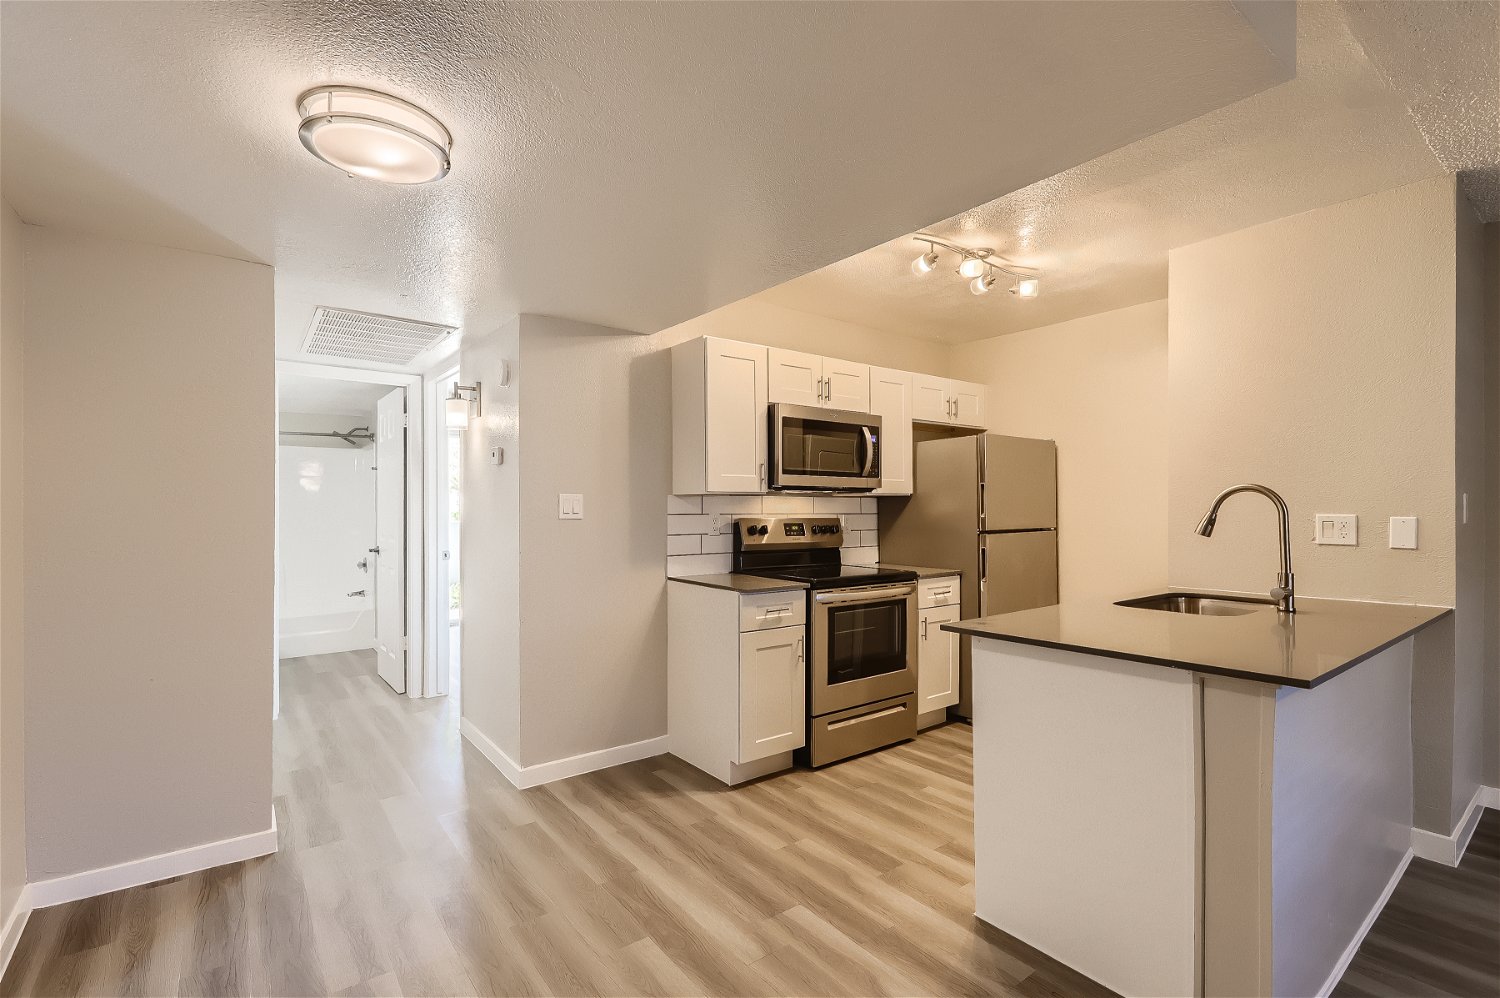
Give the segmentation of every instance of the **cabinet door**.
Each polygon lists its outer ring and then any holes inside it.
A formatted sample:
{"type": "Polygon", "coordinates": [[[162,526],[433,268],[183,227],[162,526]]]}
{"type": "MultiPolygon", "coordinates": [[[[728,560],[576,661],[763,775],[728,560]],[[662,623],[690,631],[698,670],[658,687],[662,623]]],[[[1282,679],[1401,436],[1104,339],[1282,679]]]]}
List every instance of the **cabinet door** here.
{"type": "Polygon", "coordinates": [[[874,495],[912,495],[912,466],[913,452],[912,403],[913,375],[908,372],[872,367],[870,371],[870,412],[882,418],[881,434],[882,486],[874,495]]]}
{"type": "Polygon", "coordinates": [[[769,363],[769,402],[774,403],[788,403],[809,406],[823,406],[823,360],[821,356],[771,347],[768,351],[769,363]]]}
{"type": "Polygon", "coordinates": [[[922,714],[955,705],[959,702],[960,661],[959,635],[941,630],[941,624],[957,622],[960,618],[960,606],[945,606],[922,611],[920,617],[918,651],[918,713],[922,714]]]}
{"type": "Polygon", "coordinates": [[[985,396],[986,390],[984,386],[957,381],[952,381],[950,389],[950,397],[954,400],[955,423],[968,426],[985,427],[985,396]]]}
{"type": "Polygon", "coordinates": [[[824,357],[822,374],[825,381],[825,405],[831,408],[865,413],[871,411],[871,399],[870,366],[824,357]]]}
{"type": "Polygon", "coordinates": [[[944,423],[952,421],[949,394],[950,382],[946,379],[923,374],[913,374],[913,392],[912,415],[915,420],[944,423]]]}
{"type": "Polygon", "coordinates": [[[760,493],[765,491],[767,379],[767,348],[727,340],[709,339],[705,350],[706,492],[760,493]]]}
{"type": "Polygon", "coordinates": [[[787,627],[770,630],[742,633],[740,641],[739,683],[739,750],[737,762],[741,764],[803,747],[806,733],[805,644],[803,627],[787,627]]]}

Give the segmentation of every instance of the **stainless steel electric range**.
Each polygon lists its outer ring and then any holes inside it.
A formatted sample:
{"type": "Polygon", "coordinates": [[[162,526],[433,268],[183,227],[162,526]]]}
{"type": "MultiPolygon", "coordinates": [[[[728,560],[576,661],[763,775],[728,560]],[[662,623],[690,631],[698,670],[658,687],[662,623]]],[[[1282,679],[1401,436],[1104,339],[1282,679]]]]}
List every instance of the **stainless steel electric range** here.
{"type": "Polygon", "coordinates": [[[735,520],[733,567],[735,572],[808,583],[808,722],[806,746],[798,752],[797,762],[816,767],[914,737],[917,731],[916,675],[917,659],[917,574],[913,571],[841,564],[841,522],[837,516],[740,517],[735,520]]]}

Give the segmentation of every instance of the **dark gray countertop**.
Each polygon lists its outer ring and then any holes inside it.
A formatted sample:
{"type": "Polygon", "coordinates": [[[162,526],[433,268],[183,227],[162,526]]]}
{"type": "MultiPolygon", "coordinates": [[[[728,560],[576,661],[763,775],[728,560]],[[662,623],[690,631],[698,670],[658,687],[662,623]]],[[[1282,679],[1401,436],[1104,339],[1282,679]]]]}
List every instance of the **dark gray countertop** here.
{"type": "Polygon", "coordinates": [[[961,575],[960,571],[956,569],[895,564],[881,561],[878,566],[884,569],[893,569],[916,572],[920,579],[926,579],[961,575]]]}
{"type": "Polygon", "coordinates": [[[733,573],[700,576],[682,577],[669,577],[668,582],[677,582],[732,591],[743,594],[803,590],[808,588],[807,583],[767,578],[753,575],[733,573]]]}
{"type": "Polygon", "coordinates": [[[1292,687],[1311,688],[1452,613],[1452,608],[1298,597],[1296,614],[1284,616],[1268,605],[1256,606],[1251,613],[1234,616],[1201,616],[1119,606],[1107,602],[1081,601],[945,624],[942,629],[975,637],[1068,650],[1292,687]]]}

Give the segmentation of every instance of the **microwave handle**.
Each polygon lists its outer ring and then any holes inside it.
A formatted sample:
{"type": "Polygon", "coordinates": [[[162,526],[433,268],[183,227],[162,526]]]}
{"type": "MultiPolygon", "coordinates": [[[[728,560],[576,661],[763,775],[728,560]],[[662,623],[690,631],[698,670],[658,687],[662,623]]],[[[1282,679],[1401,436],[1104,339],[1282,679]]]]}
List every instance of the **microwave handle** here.
{"type": "Polygon", "coordinates": [[[863,434],[865,447],[865,458],[862,475],[866,478],[870,476],[875,459],[875,442],[873,434],[869,426],[864,424],[861,428],[863,434]]]}

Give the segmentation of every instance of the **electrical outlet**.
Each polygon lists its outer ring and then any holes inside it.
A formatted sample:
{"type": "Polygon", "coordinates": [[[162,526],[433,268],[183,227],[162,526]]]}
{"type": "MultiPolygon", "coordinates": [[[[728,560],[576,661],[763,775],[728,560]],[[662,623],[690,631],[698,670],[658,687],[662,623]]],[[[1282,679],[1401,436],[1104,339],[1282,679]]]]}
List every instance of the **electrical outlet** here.
{"type": "Polygon", "coordinates": [[[1358,546],[1357,516],[1352,514],[1317,514],[1315,518],[1315,527],[1314,540],[1317,545],[1328,545],[1358,546]]]}

